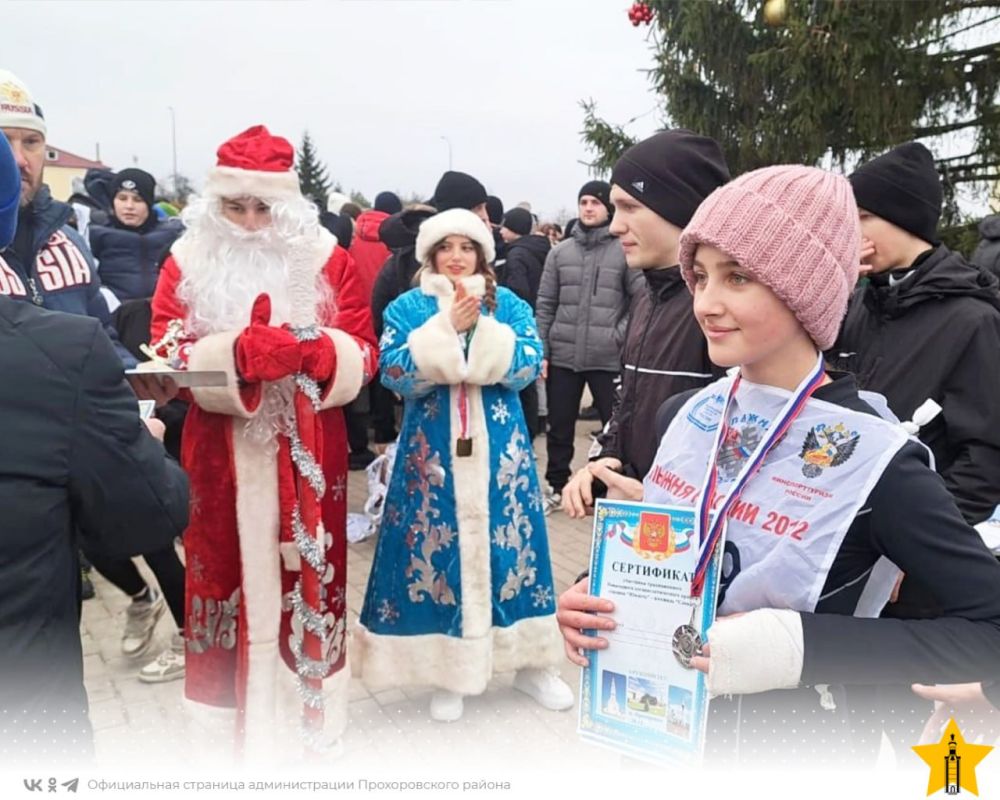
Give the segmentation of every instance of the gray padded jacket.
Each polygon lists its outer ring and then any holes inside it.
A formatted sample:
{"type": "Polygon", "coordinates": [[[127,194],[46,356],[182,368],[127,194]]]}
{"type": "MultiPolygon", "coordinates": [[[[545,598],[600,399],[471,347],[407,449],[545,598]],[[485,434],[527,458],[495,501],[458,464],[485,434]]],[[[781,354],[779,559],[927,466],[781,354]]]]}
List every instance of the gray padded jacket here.
{"type": "Polygon", "coordinates": [[[620,349],[624,342],[631,297],[643,289],[642,271],[628,269],[619,240],[610,234],[608,225],[590,229],[576,225],[570,238],[556,245],[547,256],[538,293],[536,315],[540,336],[545,345],[546,357],[551,365],[578,371],[620,371],[620,349]]]}

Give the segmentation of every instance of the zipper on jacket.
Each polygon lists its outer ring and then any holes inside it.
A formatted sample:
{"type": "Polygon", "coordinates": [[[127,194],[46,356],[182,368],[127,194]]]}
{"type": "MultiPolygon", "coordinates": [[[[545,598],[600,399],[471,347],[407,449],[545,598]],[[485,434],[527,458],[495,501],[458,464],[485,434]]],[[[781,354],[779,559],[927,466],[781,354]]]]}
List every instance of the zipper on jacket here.
{"type": "Polygon", "coordinates": [[[33,303],[38,306],[43,306],[44,300],[38,290],[34,277],[29,277],[27,281],[31,292],[32,297],[31,298],[33,303]]]}

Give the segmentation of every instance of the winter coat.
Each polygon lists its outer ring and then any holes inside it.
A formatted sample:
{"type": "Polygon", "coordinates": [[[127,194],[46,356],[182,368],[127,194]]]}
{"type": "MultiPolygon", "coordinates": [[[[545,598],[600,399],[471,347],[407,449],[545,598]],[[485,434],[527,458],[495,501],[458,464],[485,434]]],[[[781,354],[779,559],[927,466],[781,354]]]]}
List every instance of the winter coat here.
{"type": "Polygon", "coordinates": [[[994,214],[986,217],[979,224],[981,239],[970,260],[978,266],[989,271],[1000,279],[1000,214],[994,214]]]}
{"type": "Polygon", "coordinates": [[[79,234],[67,224],[72,212],[68,205],[53,200],[47,186],[42,186],[29,206],[20,210],[14,243],[0,254],[0,294],[28,300],[47,309],[94,317],[100,322],[111,339],[127,367],[135,366],[136,360],[119,342],[110,318],[106,301],[100,290],[100,279],[88,246],[79,234]]]}
{"type": "Polygon", "coordinates": [[[502,254],[495,263],[498,284],[507,287],[524,300],[534,309],[536,305],[538,291],[546,258],[552,246],[546,237],[537,235],[522,236],[506,245],[502,254]]]}
{"type": "Polygon", "coordinates": [[[703,386],[725,372],[710,361],[704,336],[693,314],[692,297],[677,267],[664,269],[642,271],[646,285],[633,299],[622,357],[622,376],[620,392],[611,421],[598,439],[600,450],[598,457],[614,457],[622,461],[624,474],[640,478],[649,470],[659,442],[648,434],[660,404],[673,395],[703,386]]]}
{"type": "MultiPolygon", "coordinates": [[[[481,694],[495,672],[559,664],[562,646],[555,621],[554,586],[535,460],[517,393],[537,378],[542,352],[529,305],[505,288],[496,289],[496,314],[482,314],[470,338],[456,333],[448,318],[455,291],[448,277],[425,273],[420,286],[402,295],[387,308],[380,346],[382,383],[405,399],[404,418],[364,604],[353,643],[363,681],[372,690],[394,686],[434,686],[465,694],[481,694]],[[457,456],[463,407],[468,409],[466,435],[471,441],[471,454],[457,456]]],[[[486,282],[474,275],[464,283],[472,295],[482,295],[486,282]]]]}
{"type": "MultiPolygon", "coordinates": [[[[16,378],[0,382],[0,407],[5,411],[0,428],[0,505],[3,509],[0,554],[0,709],[8,719],[24,711],[43,725],[42,714],[59,715],[51,720],[79,741],[67,753],[90,749],[80,635],[80,574],[78,533],[108,555],[127,557],[168,547],[188,524],[187,478],[140,422],[135,395],[123,378],[121,361],[96,319],[52,312],[0,296],[0,374],[16,378]]],[[[17,754],[15,726],[9,726],[4,740],[8,758],[17,754]]],[[[44,739],[54,741],[58,732],[49,729],[44,739]]]]}
{"type": "Polygon", "coordinates": [[[146,223],[137,229],[122,225],[116,218],[107,226],[91,224],[89,230],[90,249],[97,262],[103,288],[111,292],[119,303],[131,300],[152,297],[159,274],[160,267],[174,241],[182,234],[184,228],[178,220],[160,221],[152,212],[146,223]]]}
{"type": "Polygon", "coordinates": [[[363,284],[365,297],[370,299],[376,279],[381,269],[391,254],[389,248],[384,245],[379,238],[379,227],[390,215],[384,212],[375,210],[367,210],[358,216],[350,246],[350,251],[363,284]]]}
{"type": "Polygon", "coordinates": [[[589,229],[577,224],[571,237],[552,248],[546,260],[538,293],[536,311],[540,335],[545,345],[546,357],[551,365],[577,371],[603,371],[618,372],[631,298],[641,289],[642,275],[628,269],[620,242],[609,232],[609,225],[589,229]]]}
{"type": "MultiPolygon", "coordinates": [[[[768,557],[777,560],[782,548],[803,557],[823,582],[808,612],[786,598],[788,579],[777,564],[761,570],[760,555],[748,570],[746,554],[731,546],[732,525],[727,540],[720,604],[735,595],[768,597],[772,607],[799,610],[804,657],[799,688],[714,698],[710,706],[706,766],[733,760],[757,766],[801,763],[857,766],[877,755],[883,722],[900,725],[901,708],[878,707],[872,687],[899,687],[908,696],[910,683],[960,683],[994,677],[1000,657],[1000,566],[972,527],[965,522],[939,478],[928,467],[927,450],[916,442],[893,443],[895,426],[886,424],[886,447],[897,447],[865,498],[857,498],[858,509],[838,544],[834,535],[828,562],[805,556],[808,541],[843,521],[822,517],[828,498],[805,500],[814,479],[801,469],[805,455],[797,457],[780,489],[770,488],[771,495],[782,495],[774,509],[738,510],[732,516],[760,531],[768,557]],[[933,586],[940,607],[925,619],[861,619],[867,598],[878,581],[875,565],[883,555],[905,572],[903,587],[911,578],[933,586]],[[795,518],[812,513],[813,523],[801,537],[777,534],[782,516],[795,518]],[[825,690],[834,708],[819,706],[825,690]],[[795,727],[799,735],[786,736],[795,727]]],[[[853,377],[841,374],[813,394],[832,425],[845,421],[835,412],[839,407],[868,416],[876,412],[860,397],[853,377]]],[[[685,424],[681,413],[695,392],[671,397],[659,417],[658,434],[672,424],[685,424]]],[[[844,459],[822,468],[846,471],[858,467],[863,445],[850,449],[844,459]]],[[[717,425],[718,416],[700,414],[697,402],[684,415],[717,425]]],[[[685,490],[682,479],[665,483],[674,492],[685,490]]],[[[777,461],[767,457],[763,469],[777,461]]],[[[846,481],[844,471],[834,481],[846,481]]]]}
{"type": "Polygon", "coordinates": [[[919,431],[919,437],[934,453],[936,466],[966,519],[974,524],[986,519],[1000,502],[1000,297],[996,279],[941,245],[922,256],[902,277],[888,273],[877,275],[853,295],[838,341],[828,355],[834,367],[855,373],[862,388],[884,395],[896,416],[906,422],[929,397],[943,407],[943,412],[919,431]]]}
{"type": "Polygon", "coordinates": [[[372,316],[376,335],[381,336],[384,310],[396,298],[412,288],[414,278],[420,266],[414,254],[417,233],[422,222],[437,212],[431,206],[418,206],[392,215],[381,223],[379,230],[379,238],[390,250],[392,254],[379,271],[372,292],[372,316]]]}

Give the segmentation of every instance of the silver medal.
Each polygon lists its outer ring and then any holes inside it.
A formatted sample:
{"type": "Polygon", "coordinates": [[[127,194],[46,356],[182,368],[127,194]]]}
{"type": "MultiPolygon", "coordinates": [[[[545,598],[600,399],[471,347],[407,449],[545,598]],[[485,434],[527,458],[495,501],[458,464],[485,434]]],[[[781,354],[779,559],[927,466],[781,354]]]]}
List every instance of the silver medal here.
{"type": "Polygon", "coordinates": [[[679,626],[675,631],[672,638],[672,650],[679,663],[687,669],[691,669],[691,659],[701,654],[703,642],[699,632],[694,626],[697,609],[697,604],[692,610],[692,615],[690,623],[679,626]]]}

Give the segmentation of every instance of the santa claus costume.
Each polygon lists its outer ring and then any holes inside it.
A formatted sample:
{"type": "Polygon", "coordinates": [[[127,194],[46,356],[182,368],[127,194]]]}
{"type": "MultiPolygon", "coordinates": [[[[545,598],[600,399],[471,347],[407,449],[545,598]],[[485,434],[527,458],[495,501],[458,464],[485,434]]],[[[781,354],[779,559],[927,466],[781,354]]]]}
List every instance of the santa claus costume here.
{"type": "Polygon", "coordinates": [[[190,370],[219,370],[227,373],[226,387],[193,387],[183,436],[182,463],[191,480],[191,517],[184,539],[187,560],[185,693],[196,718],[209,719],[214,730],[229,720],[245,758],[273,758],[279,730],[304,718],[308,745],[340,736],[346,721],[346,488],[347,444],[342,410],[374,373],[377,355],[369,308],[347,252],[319,225],[316,209],[301,196],[290,144],[257,125],[222,145],[201,197],[185,210],[186,233],[175,243],[161,273],[153,301],[152,340],[183,327],[170,349],[176,362],[190,370]],[[270,223],[252,231],[230,221],[222,205],[239,198],[270,214],[270,223]]]}

